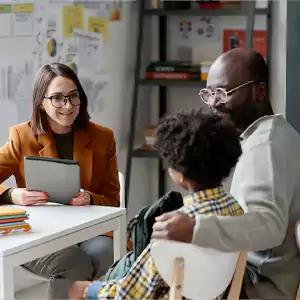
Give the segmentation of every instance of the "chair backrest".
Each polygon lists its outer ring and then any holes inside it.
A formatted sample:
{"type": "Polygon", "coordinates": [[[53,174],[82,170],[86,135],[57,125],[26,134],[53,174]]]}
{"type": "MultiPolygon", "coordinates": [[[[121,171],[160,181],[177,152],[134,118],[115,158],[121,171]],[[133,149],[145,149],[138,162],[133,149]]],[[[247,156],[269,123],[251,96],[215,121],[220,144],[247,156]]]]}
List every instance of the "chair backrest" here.
{"type": "Polygon", "coordinates": [[[160,241],[154,241],[151,249],[151,253],[159,273],[166,283],[171,287],[174,279],[173,267],[175,262],[183,263],[184,267],[184,276],[180,275],[180,270],[176,276],[182,278],[181,287],[181,295],[190,299],[197,299],[202,300],[213,299],[221,295],[229,285],[233,277],[240,253],[225,253],[212,249],[199,247],[195,245],[171,241],[158,240],[160,241]]]}
{"type": "Polygon", "coordinates": [[[119,177],[120,191],[120,206],[121,208],[125,208],[125,182],[124,175],[120,172],[118,172],[119,177]]]}
{"type": "Polygon", "coordinates": [[[298,221],[295,226],[295,236],[296,242],[299,250],[300,252],[300,221],[298,221]]]}
{"type": "MultiPolygon", "coordinates": [[[[296,224],[295,229],[295,236],[296,242],[299,250],[300,252],[300,222],[299,220],[296,224]]],[[[297,290],[296,300],[300,300],[300,285],[299,283],[298,292],[297,290]]]]}

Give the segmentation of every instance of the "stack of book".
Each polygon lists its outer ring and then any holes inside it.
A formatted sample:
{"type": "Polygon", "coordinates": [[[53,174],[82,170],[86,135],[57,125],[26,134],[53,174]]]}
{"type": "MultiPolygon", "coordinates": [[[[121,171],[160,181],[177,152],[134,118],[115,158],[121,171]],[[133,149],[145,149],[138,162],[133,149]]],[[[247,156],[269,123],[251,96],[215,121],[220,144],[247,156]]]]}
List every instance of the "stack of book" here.
{"type": "Polygon", "coordinates": [[[176,80],[201,80],[201,65],[196,65],[189,62],[169,60],[170,61],[154,61],[149,64],[146,69],[146,76],[145,74],[146,79],[154,79],[159,80],[157,79],[176,80]]]}
{"type": "Polygon", "coordinates": [[[25,221],[29,219],[29,216],[24,209],[23,209],[16,207],[8,206],[4,206],[6,207],[0,207],[0,234],[2,235],[6,235],[11,233],[22,232],[27,232],[31,230],[31,226],[25,221]]]}

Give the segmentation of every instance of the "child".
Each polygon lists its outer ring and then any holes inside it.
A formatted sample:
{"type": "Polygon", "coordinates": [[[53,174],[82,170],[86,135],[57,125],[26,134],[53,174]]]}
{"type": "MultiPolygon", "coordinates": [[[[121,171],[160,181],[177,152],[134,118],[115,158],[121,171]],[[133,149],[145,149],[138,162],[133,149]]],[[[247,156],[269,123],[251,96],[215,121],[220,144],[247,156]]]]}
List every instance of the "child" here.
{"type": "MultiPolygon", "coordinates": [[[[233,124],[227,119],[217,115],[206,114],[199,110],[192,110],[187,113],[181,113],[163,118],[157,129],[156,150],[169,167],[168,171],[173,181],[179,186],[188,191],[189,195],[184,198],[184,205],[179,211],[193,217],[199,214],[240,215],[244,213],[237,201],[223,191],[221,183],[228,175],[237,162],[242,152],[238,135],[233,124]]],[[[119,280],[86,282],[75,282],[69,292],[70,299],[158,299],[168,298],[169,288],[159,274],[150,253],[151,242],[138,258],[131,268],[127,276],[119,280]]]]}

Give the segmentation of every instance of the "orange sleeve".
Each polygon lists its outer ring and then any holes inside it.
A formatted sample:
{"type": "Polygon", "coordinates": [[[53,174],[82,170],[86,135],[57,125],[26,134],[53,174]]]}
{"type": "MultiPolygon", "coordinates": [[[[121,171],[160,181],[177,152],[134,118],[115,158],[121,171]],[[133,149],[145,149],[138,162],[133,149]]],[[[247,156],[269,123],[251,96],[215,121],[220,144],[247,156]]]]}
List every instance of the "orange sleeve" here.
{"type": "MultiPolygon", "coordinates": [[[[21,150],[21,145],[20,138],[18,132],[15,128],[11,128],[9,132],[9,140],[5,145],[0,148],[0,183],[2,183],[6,180],[17,171],[20,162],[21,150]]],[[[0,195],[6,191],[9,187],[4,186],[0,184],[0,195]]]]}
{"type": "Polygon", "coordinates": [[[116,142],[112,133],[107,153],[106,159],[105,174],[104,174],[100,189],[99,194],[90,192],[93,198],[93,205],[113,206],[120,207],[120,187],[119,183],[118,172],[116,152],[116,142]]]}

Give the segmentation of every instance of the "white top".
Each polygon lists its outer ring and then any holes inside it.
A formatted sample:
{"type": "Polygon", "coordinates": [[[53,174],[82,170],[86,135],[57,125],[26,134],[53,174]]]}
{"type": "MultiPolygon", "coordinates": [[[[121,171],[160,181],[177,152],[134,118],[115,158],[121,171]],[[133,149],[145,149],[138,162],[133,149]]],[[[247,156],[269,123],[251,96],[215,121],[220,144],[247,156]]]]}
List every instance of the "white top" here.
{"type": "Polygon", "coordinates": [[[292,299],[296,294],[296,290],[300,281],[300,258],[295,241],[294,230],[296,221],[300,219],[300,136],[281,115],[262,117],[249,126],[241,136],[243,153],[235,169],[231,187],[231,195],[242,205],[246,205],[248,210],[245,215],[233,217],[205,216],[197,216],[193,242],[197,245],[218,249],[222,251],[250,251],[248,261],[253,265],[255,274],[265,276],[274,282],[274,286],[268,283],[268,287],[263,287],[264,281],[260,282],[257,287],[261,298],[275,299],[281,298],[292,299]]]}
{"type": "Polygon", "coordinates": [[[30,232],[18,233],[5,236],[0,236],[0,256],[6,256],[17,252],[57,238],[61,236],[70,234],[86,228],[106,221],[123,215],[126,213],[126,209],[117,207],[99,206],[76,206],[47,205],[43,206],[32,206],[20,207],[26,210],[29,215],[29,219],[27,222],[31,225],[32,229],[30,232]]]}

